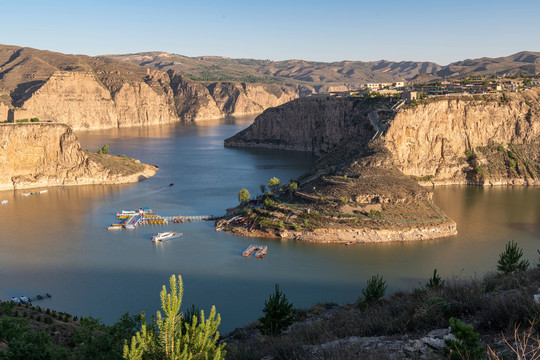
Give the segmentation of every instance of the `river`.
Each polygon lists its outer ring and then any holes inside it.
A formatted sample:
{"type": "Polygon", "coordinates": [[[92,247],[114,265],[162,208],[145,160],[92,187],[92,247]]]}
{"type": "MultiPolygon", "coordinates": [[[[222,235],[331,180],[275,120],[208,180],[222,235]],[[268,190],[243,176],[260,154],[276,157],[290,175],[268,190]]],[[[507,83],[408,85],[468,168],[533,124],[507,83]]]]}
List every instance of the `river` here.
{"type": "Polygon", "coordinates": [[[308,307],[317,302],[355,302],[370,275],[381,274],[388,283],[390,291],[411,289],[426,281],[436,267],[443,277],[467,278],[495,271],[498,255],[509,240],[516,241],[534,265],[539,261],[536,250],[540,248],[540,192],[538,188],[515,188],[447,187],[435,189],[434,202],[458,223],[458,236],[423,242],[372,244],[350,246],[300,243],[288,241],[242,238],[214,231],[212,222],[143,226],[133,231],[109,231],[105,228],[113,222],[115,211],[147,205],[162,215],[221,215],[226,208],[237,205],[237,191],[245,186],[253,196],[260,192],[259,186],[275,176],[285,182],[300,175],[313,164],[314,158],[308,153],[269,150],[223,148],[223,140],[249,125],[253,118],[243,118],[191,126],[181,124],[77,133],[83,147],[93,150],[107,143],[114,154],[124,154],[161,167],[156,176],[136,184],[49,188],[47,193],[25,197],[20,195],[28,190],[0,192],[0,198],[10,201],[0,207],[0,299],[7,300],[12,296],[51,293],[53,298],[33,302],[34,304],[79,316],[93,316],[111,325],[125,312],[153,314],[160,307],[159,292],[172,274],[181,274],[184,282],[184,307],[194,304],[207,311],[214,304],[222,317],[221,331],[225,333],[254,321],[261,316],[264,303],[277,283],[296,307],[308,307]],[[253,242],[267,245],[269,249],[266,259],[243,258],[240,253],[253,242]],[[184,237],[155,245],[149,240],[152,234],[168,230],[182,232],[184,237]]]}

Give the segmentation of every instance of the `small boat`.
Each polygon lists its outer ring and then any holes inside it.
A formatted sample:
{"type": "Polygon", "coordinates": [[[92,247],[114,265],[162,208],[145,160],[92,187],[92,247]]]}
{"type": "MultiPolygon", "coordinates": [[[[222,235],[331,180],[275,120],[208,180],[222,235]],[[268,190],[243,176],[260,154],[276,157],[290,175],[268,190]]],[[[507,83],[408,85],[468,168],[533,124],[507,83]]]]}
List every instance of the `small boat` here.
{"type": "Polygon", "coordinates": [[[174,186],[174,183],[170,183],[169,185],[170,187],[174,186]]]}
{"type": "Polygon", "coordinates": [[[22,303],[28,303],[30,302],[29,298],[25,296],[21,296],[20,299],[22,303]]]}
{"type": "Polygon", "coordinates": [[[11,302],[14,303],[21,303],[21,300],[17,297],[11,297],[11,302]]]}
{"type": "Polygon", "coordinates": [[[3,200],[2,199],[1,204],[7,204],[8,202],[8,200],[3,200]]]}
{"type": "Polygon", "coordinates": [[[51,298],[51,294],[47,293],[46,294],[45,296],[49,298],[51,298]]]}
{"type": "Polygon", "coordinates": [[[113,224],[109,226],[106,228],[109,230],[118,230],[123,228],[123,225],[121,224],[113,224]]]}
{"type": "Polygon", "coordinates": [[[32,194],[30,193],[25,193],[21,194],[21,196],[29,196],[32,194]]]}
{"type": "Polygon", "coordinates": [[[49,191],[47,190],[43,190],[39,191],[39,193],[45,193],[49,191]]]}
{"type": "Polygon", "coordinates": [[[35,297],[39,300],[42,300],[43,298],[43,296],[42,295],[38,295],[35,297]]]}
{"type": "Polygon", "coordinates": [[[345,245],[351,245],[356,243],[356,241],[348,241],[350,242],[346,242],[345,245]]]}
{"type": "Polygon", "coordinates": [[[140,212],[137,211],[129,210],[122,210],[118,212],[117,211],[117,216],[131,216],[136,215],[140,212]]]}
{"type": "Polygon", "coordinates": [[[169,240],[175,238],[183,236],[183,233],[167,232],[162,232],[164,233],[159,233],[156,235],[152,235],[152,241],[156,242],[159,241],[161,242],[169,240]]]}

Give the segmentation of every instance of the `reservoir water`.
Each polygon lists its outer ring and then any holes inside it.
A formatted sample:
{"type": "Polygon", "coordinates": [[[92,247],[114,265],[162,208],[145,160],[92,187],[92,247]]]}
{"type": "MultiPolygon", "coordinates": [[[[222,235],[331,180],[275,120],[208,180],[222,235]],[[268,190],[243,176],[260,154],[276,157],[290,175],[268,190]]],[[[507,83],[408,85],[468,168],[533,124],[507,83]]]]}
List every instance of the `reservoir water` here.
{"type": "Polygon", "coordinates": [[[370,275],[381,274],[388,283],[390,291],[411,289],[426,281],[436,267],[443,277],[475,277],[496,269],[498,256],[508,241],[516,241],[532,264],[537,265],[540,246],[540,192],[538,188],[515,188],[445,187],[435,189],[434,202],[457,222],[459,234],[454,237],[424,242],[365,244],[352,246],[302,243],[287,241],[243,238],[215,231],[211,222],[146,226],[130,231],[109,231],[105,228],[112,222],[116,211],[147,205],[162,215],[222,215],[226,208],[237,205],[237,191],[245,186],[253,196],[260,192],[259,186],[275,176],[285,182],[300,175],[311,167],[315,159],[308,153],[269,150],[223,148],[223,140],[249,125],[252,117],[195,126],[177,125],[85,132],[77,134],[84,148],[92,149],[108,143],[111,153],[124,154],[161,167],[155,177],[139,183],[126,185],[49,188],[47,193],[25,197],[21,196],[26,190],[0,192],[0,199],[9,201],[0,207],[0,299],[6,300],[13,296],[51,293],[53,297],[33,304],[81,316],[93,316],[111,324],[125,312],[153,314],[160,307],[159,292],[172,274],[181,274],[184,281],[184,307],[195,305],[207,311],[214,304],[222,317],[222,334],[254,321],[261,316],[264,303],[277,282],[296,307],[308,307],[317,302],[355,302],[370,275]],[[267,245],[269,250],[266,259],[242,258],[241,252],[252,243],[267,245]],[[151,234],[167,230],[185,233],[183,237],[160,244],[150,242],[151,234]]]}

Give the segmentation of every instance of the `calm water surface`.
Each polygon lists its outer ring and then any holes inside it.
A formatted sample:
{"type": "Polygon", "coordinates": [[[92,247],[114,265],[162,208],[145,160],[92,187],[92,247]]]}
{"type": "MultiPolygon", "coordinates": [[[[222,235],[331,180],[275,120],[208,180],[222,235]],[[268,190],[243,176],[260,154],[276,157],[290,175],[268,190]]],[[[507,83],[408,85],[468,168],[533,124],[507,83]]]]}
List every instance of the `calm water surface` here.
{"type": "Polygon", "coordinates": [[[259,186],[275,175],[285,182],[309,169],[314,160],[309,154],[268,150],[223,148],[223,139],[248,126],[253,119],[237,119],[199,126],[175,125],[78,133],[83,147],[93,149],[108,143],[112,153],[124,154],[161,167],[156,176],[136,184],[112,186],[86,186],[49,189],[48,193],[26,197],[19,195],[28,190],[0,192],[0,198],[9,200],[8,204],[0,206],[0,299],[49,292],[53,297],[33,304],[79,315],[96,317],[113,324],[125,311],[154,313],[159,307],[159,292],[171,274],[182,274],[184,282],[184,306],[194,303],[204,310],[215,304],[222,317],[221,331],[226,332],[256,320],[275,283],[279,284],[296,307],[307,307],[317,302],[351,302],[357,299],[368,277],[379,273],[387,280],[390,290],[409,289],[425,281],[436,267],[443,276],[480,276],[495,269],[498,256],[507,241],[516,240],[532,263],[537,263],[536,249],[540,248],[540,192],[538,188],[508,188],[448,187],[435,189],[435,202],[458,222],[459,236],[426,242],[376,244],[353,246],[308,244],[285,241],[243,238],[215,231],[211,222],[140,227],[133,231],[106,231],[117,210],[148,206],[163,215],[187,214],[191,215],[222,214],[226,208],[237,205],[237,191],[244,186],[253,196],[259,192],[259,186]],[[265,259],[243,258],[240,253],[253,242],[269,246],[269,253],[265,259]],[[160,244],[151,244],[151,234],[167,230],[183,232],[185,237],[160,244]]]}

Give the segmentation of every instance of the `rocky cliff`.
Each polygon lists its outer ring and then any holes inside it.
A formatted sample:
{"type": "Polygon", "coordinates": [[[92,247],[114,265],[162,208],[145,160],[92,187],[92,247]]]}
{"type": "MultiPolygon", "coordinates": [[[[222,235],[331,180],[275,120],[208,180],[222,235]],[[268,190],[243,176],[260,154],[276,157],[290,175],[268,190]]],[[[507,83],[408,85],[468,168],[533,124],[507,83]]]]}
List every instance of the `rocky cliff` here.
{"type": "Polygon", "coordinates": [[[540,133],[540,89],[517,93],[510,93],[479,96],[463,96],[451,98],[438,98],[398,111],[391,121],[385,136],[385,144],[392,153],[397,167],[407,175],[414,176],[433,184],[454,183],[476,183],[489,184],[512,183],[528,183],[533,184],[538,182],[538,162],[534,163],[534,158],[538,156],[538,140],[540,133]],[[494,147],[500,154],[499,158],[492,156],[494,147]],[[506,162],[507,167],[498,168],[506,162]]]}
{"type": "Polygon", "coordinates": [[[0,121],[7,121],[7,110],[3,107],[22,109],[27,116],[69,124],[76,130],[87,129],[97,129],[169,123],[180,121],[195,121],[259,113],[269,107],[279,105],[299,96],[299,88],[277,85],[228,82],[207,83],[194,81],[176,74],[172,71],[151,70],[144,67],[105,57],[93,57],[62,54],[26,48],[0,45],[0,105],[0,121]]]}
{"type": "Polygon", "coordinates": [[[93,184],[114,184],[136,182],[154,175],[157,168],[153,166],[139,163],[135,160],[116,156],[91,154],[82,150],[78,141],[71,128],[64,124],[27,123],[25,124],[4,124],[0,126],[0,190],[6,190],[47,186],[62,186],[93,184]]]}
{"type": "Polygon", "coordinates": [[[318,97],[300,99],[276,108],[268,109],[256,119],[253,125],[225,141],[225,146],[260,147],[309,151],[319,154],[329,154],[321,158],[320,163],[329,166],[349,160],[351,156],[361,153],[367,142],[358,140],[358,135],[374,137],[378,129],[386,148],[391,152],[395,166],[405,174],[420,180],[423,185],[460,183],[487,184],[537,184],[540,171],[538,159],[540,155],[540,88],[519,93],[429,98],[416,104],[408,104],[394,111],[397,100],[318,97]]]}

